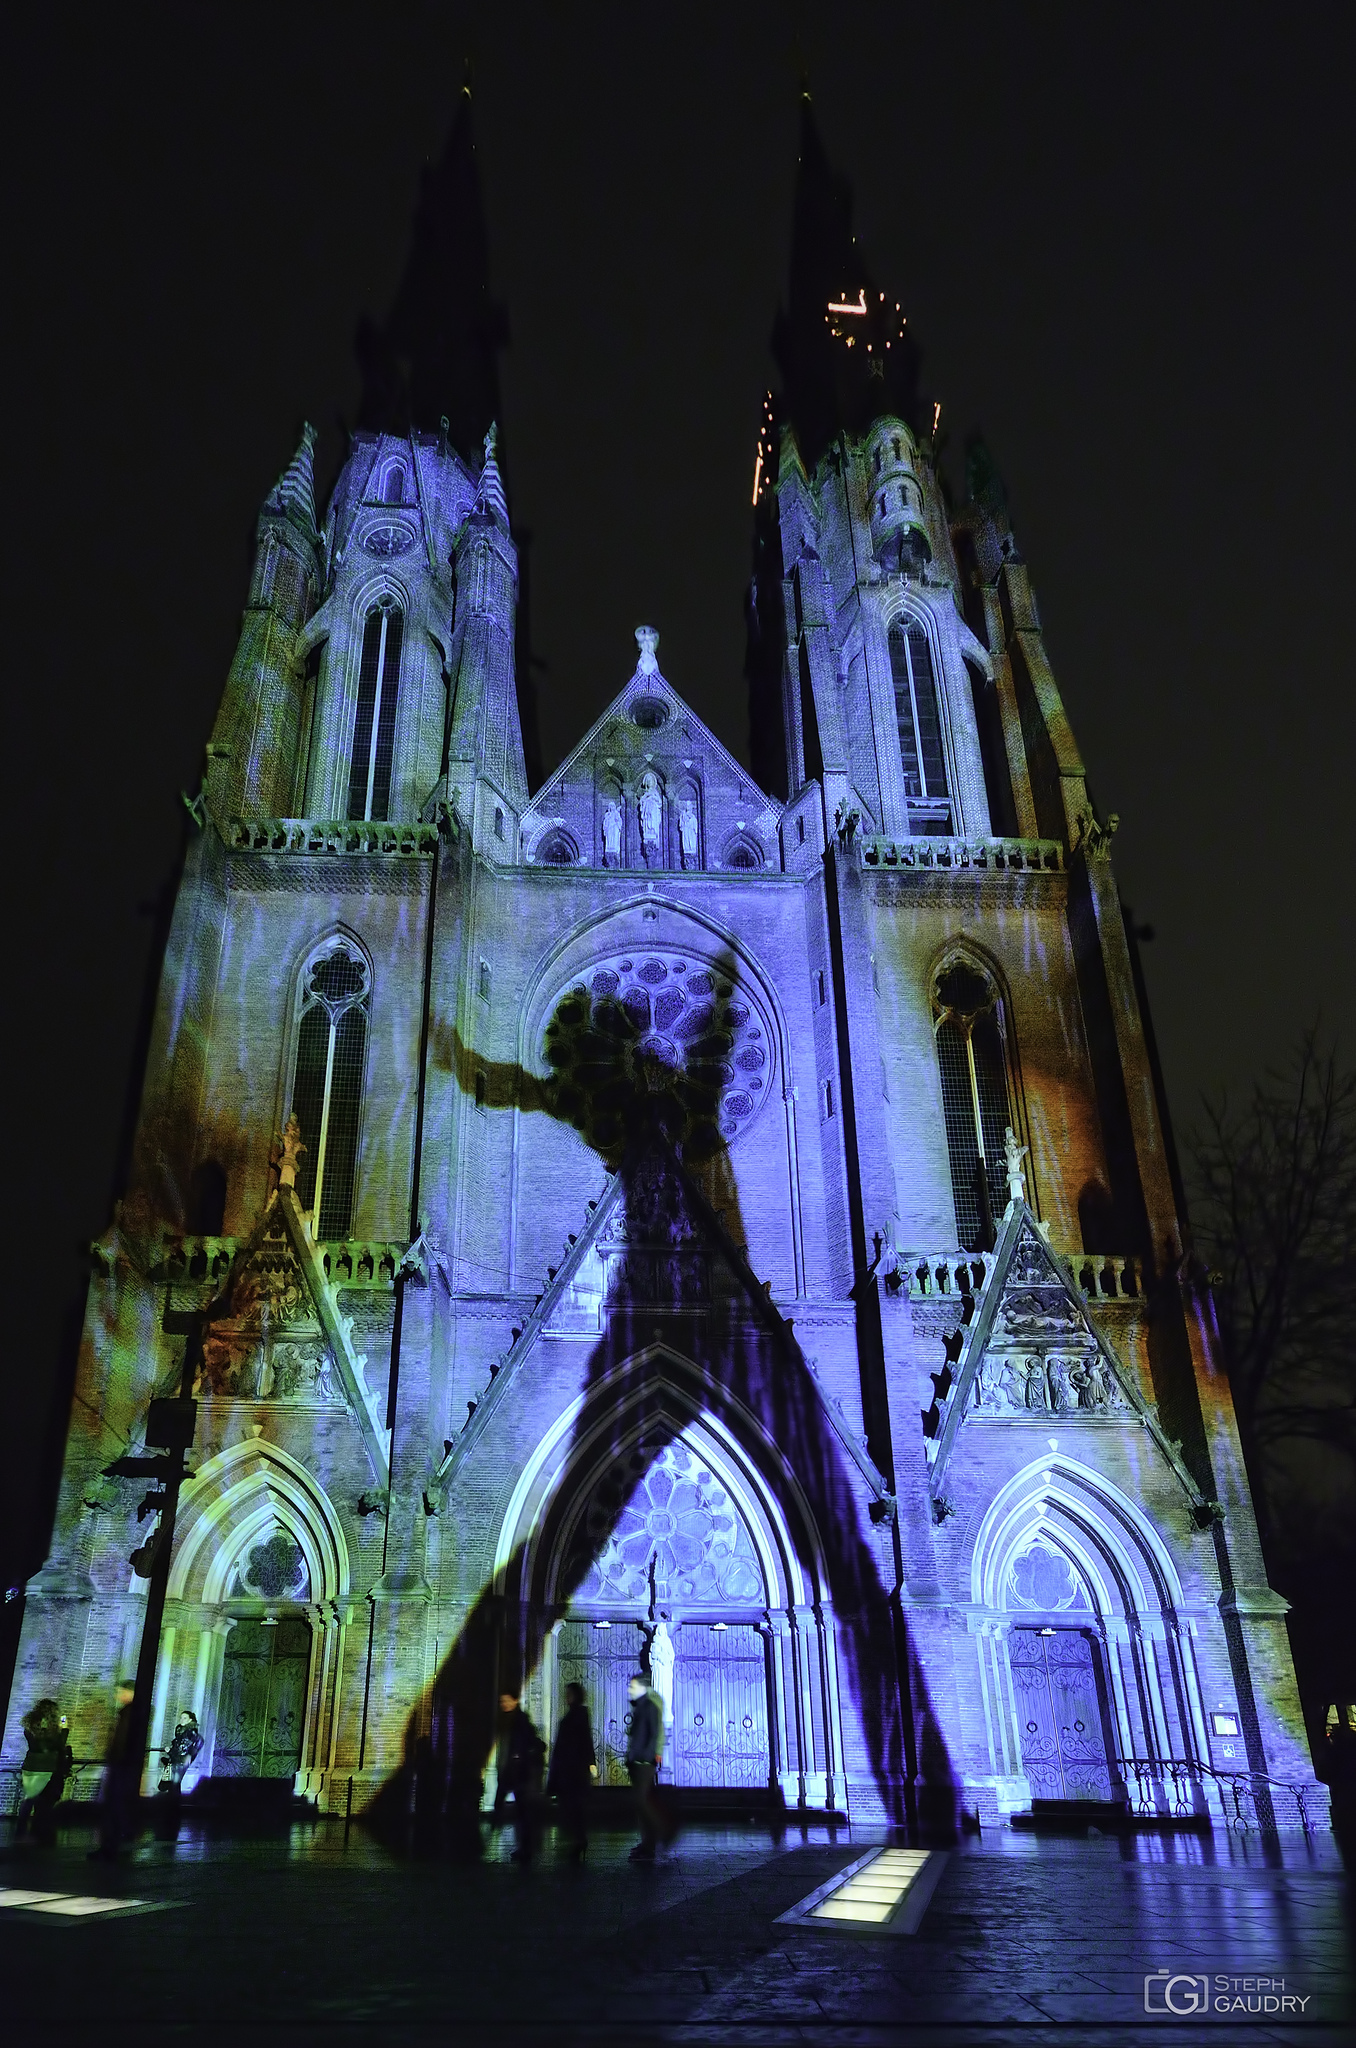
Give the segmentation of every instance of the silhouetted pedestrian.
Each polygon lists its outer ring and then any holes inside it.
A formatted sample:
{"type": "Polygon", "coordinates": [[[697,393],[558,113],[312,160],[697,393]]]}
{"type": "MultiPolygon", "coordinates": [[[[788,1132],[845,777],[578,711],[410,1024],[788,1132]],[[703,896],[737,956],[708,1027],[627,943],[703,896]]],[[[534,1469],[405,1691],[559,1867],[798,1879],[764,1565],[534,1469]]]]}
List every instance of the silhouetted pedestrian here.
{"type": "Polygon", "coordinates": [[[626,1756],[628,1772],[634,1790],[640,1840],[632,1851],[630,1860],[638,1862],[654,1861],[657,1838],[666,1831],[654,1797],[655,1780],[663,1756],[664,1728],[662,1703],[641,1674],[635,1673],[628,1682],[628,1695],[631,1705],[626,1756]]]}
{"type": "Polygon", "coordinates": [[[501,1729],[499,1746],[495,1811],[497,1819],[509,1794],[513,1796],[516,1845],[512,1860],[525,1865],[532,1861],[539,1829],[542,1799],[542,1774],[546,1745],[521,1705],[517,1694],[506,1690],[500,1695],[501,1729]]]}
{"type": "Polygon", "coordinates": [[[118,1681],[115,1691],[116,1712],[106,1751],[102,1800],[100,1844],[91,1854],[92,1859],[116,1861],[123,1843],[134,1833],[140,1786],[139,1763],[130,1756],[135,1687],[133,1680],[118,1681]]]}
{"type": "Polygon", "coordinates": [[[598,1775],[596,1753],[584,1688],[573,1681],[565,1686],[566,1711],[559,1723],[546,1788],[558,1801],[562,1826],[570,1846],[571,1861],[582,1862],[587,1850],[587,1805],[589,1792],[598,1775]]]}
{"type": "Polygon", "coordinates": [[[54,1811],[73,1766],[67,1719],[54,1699],[42,1699],[23,1717],[22,1726],[27,1745],[21,1775],[21,1796],[17,1816],[17,1834],[21,1836],[30,1829],[36,1841],[49,1842],[55,1837],[54,1811]]]}

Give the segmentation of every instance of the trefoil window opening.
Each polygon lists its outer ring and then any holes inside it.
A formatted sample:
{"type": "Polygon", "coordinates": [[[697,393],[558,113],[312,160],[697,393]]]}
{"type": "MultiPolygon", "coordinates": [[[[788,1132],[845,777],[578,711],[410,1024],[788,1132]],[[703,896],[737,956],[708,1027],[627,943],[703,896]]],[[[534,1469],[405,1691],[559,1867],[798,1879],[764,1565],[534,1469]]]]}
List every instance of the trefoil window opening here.
{"type": "Polygon", "coordinates": [[[351,1229],[365,1056],[370,981],[366,964],[342,941],[311,961],[303,977],[292,1105],[305,1147],[297,1177],[297,1193],[302,1210],[312,1212],[314,1236],[322,1242],[345,1238],[351,1229]]]}
{"type": "Polygon", "coordinates": [[[382,607],[369,612],[365,623],[348,797],[348,818],[369,821],[384,820],[388,817],[404,617],[398,609],[382,607]]]}

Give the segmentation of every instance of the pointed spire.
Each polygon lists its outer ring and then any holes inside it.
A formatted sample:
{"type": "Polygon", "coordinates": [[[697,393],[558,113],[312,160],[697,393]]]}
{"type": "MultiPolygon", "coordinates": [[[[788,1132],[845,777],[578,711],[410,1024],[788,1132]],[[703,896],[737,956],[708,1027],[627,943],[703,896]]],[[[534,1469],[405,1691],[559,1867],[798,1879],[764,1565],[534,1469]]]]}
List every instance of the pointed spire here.
{"type": "Polygon", "coordinates": [[[782,379],[777,418],[793,422],[807,469],[813,471],[837,431],[863,432],[874,418],[887,413],[915,423],[917,356],[900,307],[878,288],[852,232],[852,198],[849,184],[833,170],[826,155],[807,91],[803,90],[787,304],[775,323],[772,346],[782,379]]]}
{"type": "Polygon", "coordinates": [[[319,543],[314,486],[314,451],[318,437],[316,429],[306,421],[296,452],[266,502],[265,510],[285,517],[298,526],[311,546],[319,543]]]}
{"type": "Polygon", "coordinates": [[[492,421],[483,439],[483,463],[477,494],[476,509],[507,531],[510,527],[505,493],[496,454],[498,431],[496,423],[492,421]]]}
{"type": "Polygon", "coordinates": [[[445,416],[452,445],[469,457],[500,410],[497,357],[508,336],[505,316],[490,292],[487,236],[473,139],[471,90],[467,77],[442,159],[423,173],[408,261],[384,326],[365,318],[359,325],[356,347],[364,383],[357,421],[359,428],[405,435],[414,429],[436,433],[445,416]]]}

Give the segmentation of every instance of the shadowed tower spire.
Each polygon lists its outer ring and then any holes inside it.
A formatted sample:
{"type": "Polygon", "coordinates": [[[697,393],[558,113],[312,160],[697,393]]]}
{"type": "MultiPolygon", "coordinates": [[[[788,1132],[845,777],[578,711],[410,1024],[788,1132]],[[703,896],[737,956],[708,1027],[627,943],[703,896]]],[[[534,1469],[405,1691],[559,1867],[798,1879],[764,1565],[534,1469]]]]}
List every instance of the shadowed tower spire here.
{"type": "Polygon", "coordinates": [[[443,418],[449,421],[449,438],[463,456],[477,457],[486,433],[501,413],[497,358],[507,339],[507,320],[490,291],[488,244],[473,135],[470,82],[465,83],[443,156],[423,173],[408,260],[384,325],[365,317],[359,324],[356,347],[363,383],[357,423],[361,429],[401,434],[416,430],[436,433],[443,418]]]}
{"type": "Polygon", "coordinates": [[[917,402],[917,354],[896,303],[881,292],[853,235],[851,188],[829,165],[807,92],[803,91],[787,303],[775,322],[772,346],[782,381],[777,416],[794,427],[805,462],[811,472],[838,431],[863,432],[877,416],[887,413],[914,425],[917,402]]]}

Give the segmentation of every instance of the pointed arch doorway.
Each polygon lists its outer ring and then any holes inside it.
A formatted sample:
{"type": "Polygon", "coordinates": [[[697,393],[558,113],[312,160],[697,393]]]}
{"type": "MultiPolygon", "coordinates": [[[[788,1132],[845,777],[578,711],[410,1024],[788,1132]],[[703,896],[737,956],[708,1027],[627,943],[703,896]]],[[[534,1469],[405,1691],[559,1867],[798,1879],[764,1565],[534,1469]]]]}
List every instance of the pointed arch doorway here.
{"type": "Polygon", "coordinates": [[[680,1790],[768,1793],[772,1784],[773,1715],[769,1653],[769,1587],[745,1506],[696,1445],[678,1437],[655,1455],[637,1446],[610,1462],[590,1487],[567,1540],[579,1586],[556,1636],[556,1710],[562,1711],[564,1686],[582,1683],[591,1708],[602,1783],[626,1784],[627,1682],[634,1671],[651,1678],[651,1644],[662,1619],[674,1651],[666,1718],[666,1778],[680,1790]]]}
{"type": "Polygon", "coordinates": [[[544,1717],[562,1711],[565,1684],[580,1682],[589,1700],[604,1783],[625,1784],[626,1682],[633,1671],[649,1674],[649,1642],[662,1619],[675,1651],[665,1777],[695,1802],[771,1799],[791,1807],[847,1809],[832,1608],[823,1593],[822,1553],[791,1474],[771,1478],[726,1421],[693,1397],[698,1366],[660,1350],[618,1370],[648,1367],[644,1412],[620,1420],[606,1381],[595,1388],[597,1421],[577,1411],[524,1475],[500,1541],[504,1558],[522,1543],[521,1594],[542,1618],[543,1653],[530,1692],[544,1717]]]}

